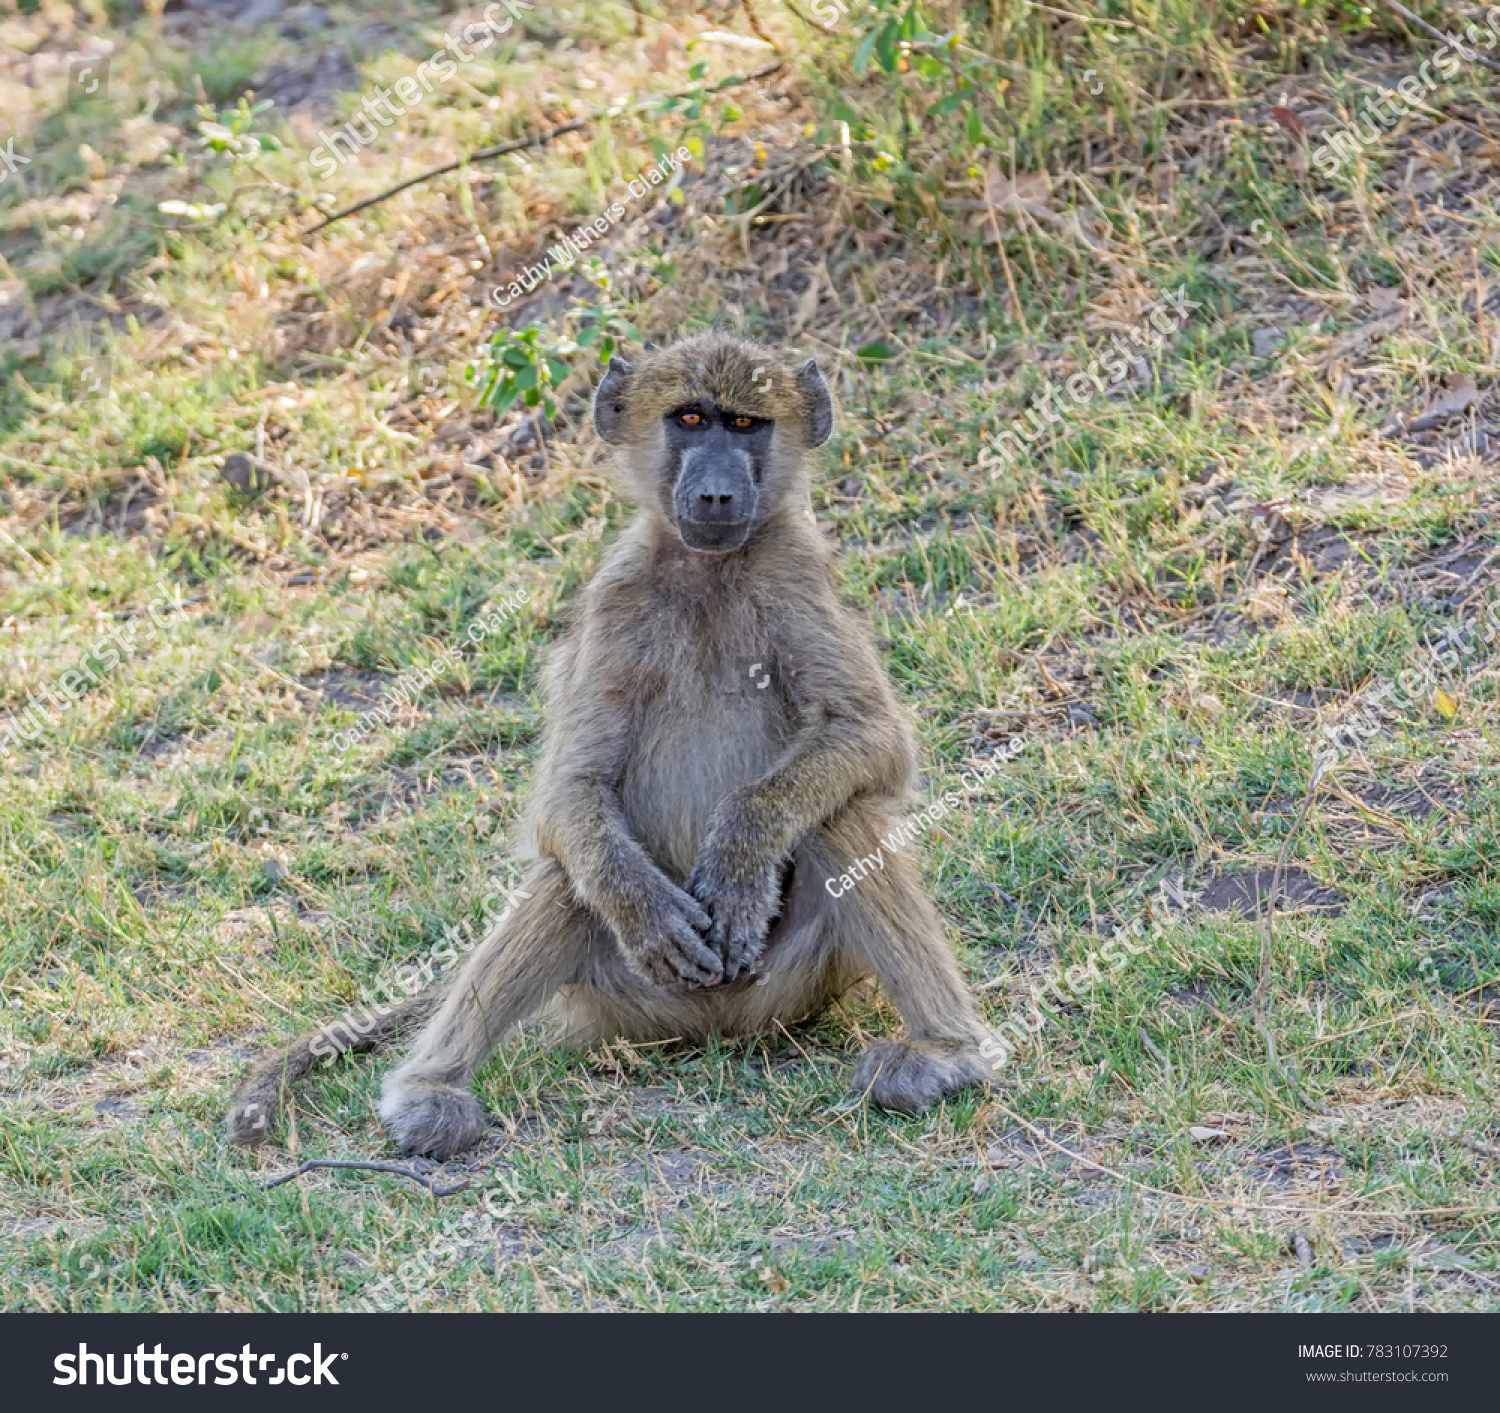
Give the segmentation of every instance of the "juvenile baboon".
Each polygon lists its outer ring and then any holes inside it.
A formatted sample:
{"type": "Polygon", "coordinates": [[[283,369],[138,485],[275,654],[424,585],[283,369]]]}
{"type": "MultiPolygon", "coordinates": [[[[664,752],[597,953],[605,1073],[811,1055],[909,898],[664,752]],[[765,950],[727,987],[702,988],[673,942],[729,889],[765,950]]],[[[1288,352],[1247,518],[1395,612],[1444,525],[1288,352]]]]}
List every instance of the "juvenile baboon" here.
{"type": "MultiPolygon", "coordinates": [[[[636,366],[613,358],[594,398],[593,420],[640,508],[583,593],[581,612],[553,651],[546,673],[543,748],[528,812],[538,858],[521,884],[520,903],[447,986],[395,1009],[362,1049],[425,1020],[406,1059],[388,1075],[377,1111],[405,1152],[447,1157],[475,1143],[487,1120],[468,1084],[498,1041],[552,999],[573,1039],[757,1035],[808,1016],[865,974],[879,979],[900,1011],[908,1038],[872,1043],[855,1069],[854,1088],[885,1108],[917,1112],[945,1093],[986,1080],[985,1033],[913,863],[893,852],[835,899],[825,887],[894,827],[915,781],[914,741],[861,620],[836,597],[832,558],[813,521],[809,492],[810,454],[832,431],[830,396],[815,361],[790,370],[767,349],[709,334],[648,355],[636,366]]],[[[228,1119],[234,1142],[257,1142],[279,1108],[283,1084],[312,1067],[306,1038],[250,1071],[228,1119]]]]}

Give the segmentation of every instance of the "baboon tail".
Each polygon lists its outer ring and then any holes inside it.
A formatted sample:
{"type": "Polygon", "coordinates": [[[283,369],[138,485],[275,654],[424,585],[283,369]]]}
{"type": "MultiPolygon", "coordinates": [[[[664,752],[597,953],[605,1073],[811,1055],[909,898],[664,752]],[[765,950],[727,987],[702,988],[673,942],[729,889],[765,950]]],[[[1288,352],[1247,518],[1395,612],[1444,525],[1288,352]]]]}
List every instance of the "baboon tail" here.
{"type": "Polygon", "coordinates": [[[422,1024],[435,1010],[447,988],[437,987],[391,1006],[367,1007],[364,1020],[352,1014],[307,1034],[256,1062],[241,1081],[227,1116],[228,1141],[241,1146],[256,1146],[264,1140],[278,1121],[292,1085],[311,1072],[320,1059],[327,1062],[340,1054],[371,1051],[422,1024]]]}

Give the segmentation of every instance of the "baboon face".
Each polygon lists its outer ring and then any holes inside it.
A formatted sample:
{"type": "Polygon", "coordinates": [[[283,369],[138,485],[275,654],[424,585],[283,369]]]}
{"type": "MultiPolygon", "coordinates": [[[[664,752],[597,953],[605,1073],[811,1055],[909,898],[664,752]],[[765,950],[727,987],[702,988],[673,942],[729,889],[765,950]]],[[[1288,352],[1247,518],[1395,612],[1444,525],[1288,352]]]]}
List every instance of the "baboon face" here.
{"type": "Polygon", "coordinates": [[[716,334],[691,339],[651,354],[634,366],[614,357],[594,396],[594,425],[602,439],[618,449],[618,459],[639,500],[658,511],[687,548],[704,553],[726,553],[742,547],[775,513],[806,498],[809,450],[826,440],[832,429],[831,398],[813,359],[792,370],[768,349],[716,334]]]}
{"type": "Polygon", "coordinates": [[[757,522],[757,510],[775,428],[774,420],[724,408],[710,400],[698,400],[673,410],[663,418],[667,469],[677,467],[671,497],[674,524],[685,545],[697,551],[733,551],[745,542],[757,522]]]}

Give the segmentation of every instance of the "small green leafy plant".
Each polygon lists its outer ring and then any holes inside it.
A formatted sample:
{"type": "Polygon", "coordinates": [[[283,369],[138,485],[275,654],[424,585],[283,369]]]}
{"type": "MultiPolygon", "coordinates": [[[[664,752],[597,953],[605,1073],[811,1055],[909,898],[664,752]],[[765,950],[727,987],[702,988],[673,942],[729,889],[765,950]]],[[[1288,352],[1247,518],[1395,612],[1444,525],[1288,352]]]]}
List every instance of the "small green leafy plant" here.
{"type": "Polygon", "coordinates": [[[536,323],[519,332],[503,328],[495,332],[484,359],[465,368],[466,380],[479,389],[479,403],[503,414],[519,398],[528,409],[540,407],[547,418],[555,417],[557,409],[555,391],[569,374],[568,358],[586,348],[597,348],[599,361],[607,363],[624,339],[640,340],[639,331],[623,317],[612,298],[607,267],[596,257],[591,257],[578,270],[600,292],[593,304],[579,300],[579,307],[566,314],[567,321],[576,325],[576,332],[551,343],[544,342],[550,331],[536,323]]]}
{"type": "Polygon", "coordinates": [[[199,145],[212,152],[225,157],[232,163],[251,160],[265,152],[278,151],[282,145],[273,135],[254,130],[257,119],[274,105],[272,100],[263,100],[252,105],[246,95],[241,95],[235,108],[215,112],[212,106],[204,104],[197,107],[199,145]]]}
{"type": "Polygon", "coordinates": [[[466,379],[479,388],[479,405],[492,407],[501,415],[519,398],[527,408],[540,407],[549,419],[556,415],[555,388],[568,376],[568,365],[560,358],[561,349],[545,347],[541,341],[547,330],[533,323],[520,332],[504,328],[498,329],[491,341],[486,358],[466,369],[466,379]]]}
{"type": "Polygon", "coordinates": [[[640,333],[620,312],[613,300],[610,277],[606,265],[596,257],[592,257],[580,272],[599,290],[598,298],[591,304],[582,304],[567,316],[577,322],[578,328],[572,339],[573,349],[580,349],[597,346],[599,361],[605,364],[613,356],[622,340],[640,340],[640,333]]]}

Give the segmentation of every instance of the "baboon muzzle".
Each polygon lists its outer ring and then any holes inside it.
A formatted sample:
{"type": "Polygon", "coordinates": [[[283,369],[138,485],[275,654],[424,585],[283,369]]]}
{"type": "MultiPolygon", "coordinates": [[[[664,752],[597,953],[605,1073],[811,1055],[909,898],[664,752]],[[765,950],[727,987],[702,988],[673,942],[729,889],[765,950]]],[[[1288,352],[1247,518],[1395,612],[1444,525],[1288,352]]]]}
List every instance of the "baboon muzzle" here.
{"type": "Polygon", "coordinates": [[[738,548],[748,538],[758,498],[751,457],[745,452],[727,448],[705,447],[693,449],[685,455],[674,497],[678,530],[685,544],[694,549],[723,550],[738,548]]]}

